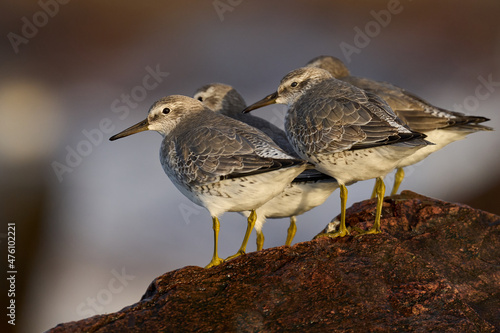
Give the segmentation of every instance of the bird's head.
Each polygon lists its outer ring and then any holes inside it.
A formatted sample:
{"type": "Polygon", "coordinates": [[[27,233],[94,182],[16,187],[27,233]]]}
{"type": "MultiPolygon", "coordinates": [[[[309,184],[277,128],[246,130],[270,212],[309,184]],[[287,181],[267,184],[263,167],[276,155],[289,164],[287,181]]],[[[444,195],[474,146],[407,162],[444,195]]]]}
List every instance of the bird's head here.
{"type": "Polygon", "coordinates": [[[328,71],[334,78],[341,79],[350,76],[350,72],[343,62],[339,59],[335,57],[331,56],[319,56],[312,59],[305,65],[308,67],[314,67],[323,69],[328,71]]]}
{"type": "Polygon", "coordinates": [[[243,112],[246,113],[261,107],[272,104],[285,104],[289,106],[293,104],[299,98],[303,95],[303,93],[316,84],[325,80],[333,78],[331,74],[325,70],[314,67],[303,67],[290,72],[284,76],[279,85],[277,91],[265,97],[259,101],[247,107],[243,112]]]}
{"type": "Polygon", "coordinates": [[[174,129],[181,120],[187,116],[201,110],[205,109],[204,105],[199,101],[186,96],[176,95],[166,97],[162,98],[154,103],[149,110],[148,117],[144,120],[134,125],[111,137],[110,140],[112,141],[134,134],[144,131],[149,130],[155,131],[165,136],[174,129]]]}
{"type": "Polygon", "coordinates": [[[232,87],[228,85],[219,83],[212,83],[197,89],[193,97],[204,104],[207,107],[213,111],[224,115],[229,116],[236,114],[240,114],[242,110],[246,107],[246,103],[240,94],[232,87]]]}

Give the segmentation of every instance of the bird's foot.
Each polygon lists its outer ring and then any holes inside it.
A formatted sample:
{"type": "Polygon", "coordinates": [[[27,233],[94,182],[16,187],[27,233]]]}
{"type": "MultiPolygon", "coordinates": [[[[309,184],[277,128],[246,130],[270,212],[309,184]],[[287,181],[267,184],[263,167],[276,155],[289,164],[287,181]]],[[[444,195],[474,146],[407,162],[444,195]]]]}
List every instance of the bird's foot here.
{"type": "Polygon", "coordinates": [[[334,232],[328,232],[319,234],[314,237],[314,239],[322,237],[329,237],[331,238],[344,237],[348,235],[350,235],[350,228],[345,228],[345,229],[334,232]]]}
{"type": "Polygon", "coordinates": [[[209,264],[204,267],[207,269],[222,264],[225,260],[221,258],[217,257],[218,258],[212,258],[212,259],[209,264]]]}
{"type": "Polygon", "coordinates": [[[231,260],[238,257],[242,255],[245,255],[246,253],[246,252],[240,249],[236,254],[230,256],[225,259],[226,261],[231,260]]]}
{"type": "Polygon", "coordinates": [[[380,228],[374,227],[370,228],[370,229],[365,231],[361,230],[356,230],[360,233],[359,234],[355,236],[357,237],[370,234],[377,234],[381,233],[381,232],[380,228]]]}

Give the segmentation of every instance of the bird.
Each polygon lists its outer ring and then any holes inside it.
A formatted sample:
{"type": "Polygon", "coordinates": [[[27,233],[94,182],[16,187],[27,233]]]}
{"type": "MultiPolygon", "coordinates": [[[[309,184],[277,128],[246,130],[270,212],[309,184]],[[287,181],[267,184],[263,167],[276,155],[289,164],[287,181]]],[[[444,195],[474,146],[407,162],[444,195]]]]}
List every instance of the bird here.
{"type": "Polygon", "coordinates": [[[486,117],[466,115],[460,112],[450,111],[433,105],[414,94],[390,83],[352,76],[349,70],[341,60],[332,56],[320,56],[310,60],[305,66],[321,68],[328,71],[333,77],[375,94],[384,99],[398,117],[412,130],[427,134],[427,140],[435,143],[418,150],[412,155],[402,160],[398,164],[391,195],[396,195],[404,177],[404,167],[420,162],[432,153],[441,149],[453,142],[463,139],[469,134],[480,131],[490,131],[494,129],[479,124],[490,120],[486,117]]]}
{"type": "Polygon", "coordinates": [[[256,219],[255,209],[280,193],[298,175],[307,167],[306,161],[290,156],[282,150],[264,133],[248,125],[210,110],[199,101],[190,97],[179,95],[172,95],[160,99],[151,106],[146,119],[111,137],[111,141],[147,130],[157,131],[163,138],[160,149],[160,162],[167,176],[180,191],[194,203],[206,208],[212,217],[214,236],[214,250],[212,258],[206,268],[218,265],[225,261],[218,256],[218,235],[220,227],[219,216],[225,212],[250,211],[247,230],[240,251],[225,260],[231,259],[245,252],[246,245],[256,219]]]}
{"type": "Polygon", "coordinates": [[[425,134],[407,129],[387,104],[379,97],[333,77],[328,71],[313,67],[303,67],[292,71],[283,77],[276,92],[267,96],[243,110],[244,113],[273,103],[286,104],[288,108],[285,118],[285,131],[289,140],[299,156],[313,164],[317,170],[336,179],[340,187],[341,209],[341,220],[338,232],[325,234],[330,237],[343,237],[349,234],[345,224],[347,192],[346,186],[353,182],[376,178],[377,205],[374,224],[365,234],[376,234],[381,232],[380,222],[385,186],[382,178],[397,166],[400,160],[431,143],[425,140],[425,134]]]}
{"type": "MultiPolygon", "coordinates": [[[[284,191],[261,206],[256,210],[257,218],[255,225],[257,237],[257,250],[262,250],[264,243],[264,236],[262,228],[268,218],[272,219],[289,217],[290,221],[285,245],[290,246],[297,230],[296,217],[324,203],[331,193],[339,187],[335,179],[314,169],[304,171],[292,181],[290,185],[285,187],[284,191]]],[[[241,121],[261,130],[277,143],[283,150],[292,156],[298,157],[290,143],[284,131],[266,120],[251,114],[245,114],[241,112],[246,106],[244,99],[232,86],[220,83],[213,83],[202,86],[196,90],[193,97],[215,112],[222,114],[241,121]]],[[[249,212],[240,212],[248,217],[249,212]]]]}

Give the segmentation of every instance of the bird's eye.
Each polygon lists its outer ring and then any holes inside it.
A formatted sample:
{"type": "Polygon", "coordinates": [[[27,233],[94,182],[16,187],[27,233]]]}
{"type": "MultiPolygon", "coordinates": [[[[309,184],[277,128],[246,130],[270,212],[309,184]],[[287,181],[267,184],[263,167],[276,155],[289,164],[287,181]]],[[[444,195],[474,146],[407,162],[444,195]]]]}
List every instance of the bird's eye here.
{"type": "Polygon", "coordinates": [[[291,87],[295,87],[299,84],[296,82],[292,82],[291,85],[291,87]]]}
{"type": "Polygon", "coordinates": [[[202,98],[201,96],[197,98],[199,101],[203,102],[203,96],[202,98]]]}
{"type": "Polygon", "coordinates": [[[164,108],[162,111],[163,114],[168,114],[170,111],[170,109],[168,108],[164,108]]]}

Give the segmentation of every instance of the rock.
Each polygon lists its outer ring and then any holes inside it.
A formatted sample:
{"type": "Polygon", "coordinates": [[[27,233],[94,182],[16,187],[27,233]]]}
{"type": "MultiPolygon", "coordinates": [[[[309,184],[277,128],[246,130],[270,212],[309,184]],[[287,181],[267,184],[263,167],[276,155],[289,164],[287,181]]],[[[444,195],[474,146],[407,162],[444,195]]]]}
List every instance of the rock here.
{"type": "MultiPolygon", "coordinates": [[[[58,325],[49,332],[83,331],[88,332],[190,332],[274,332],[278,331],[323,332],[327,331],[340,332],[494,332],[500,330],[500,217],[460,204],[444,202],[405,191],[400,195],[386,198],[383,207],[382,234],[334,239],[323,237],[289,247],[284,246],[251,253],[208,270],[197,267],[187,267],[164,274],[153,281],[140,301],[115,313],[95,316],[87,319],[58,325]]],[[[375,200],[368,200],[353,205],[348,211],[348,220],[351,226],[367,228],[373,219],[375,208],[375,200]]]]}

